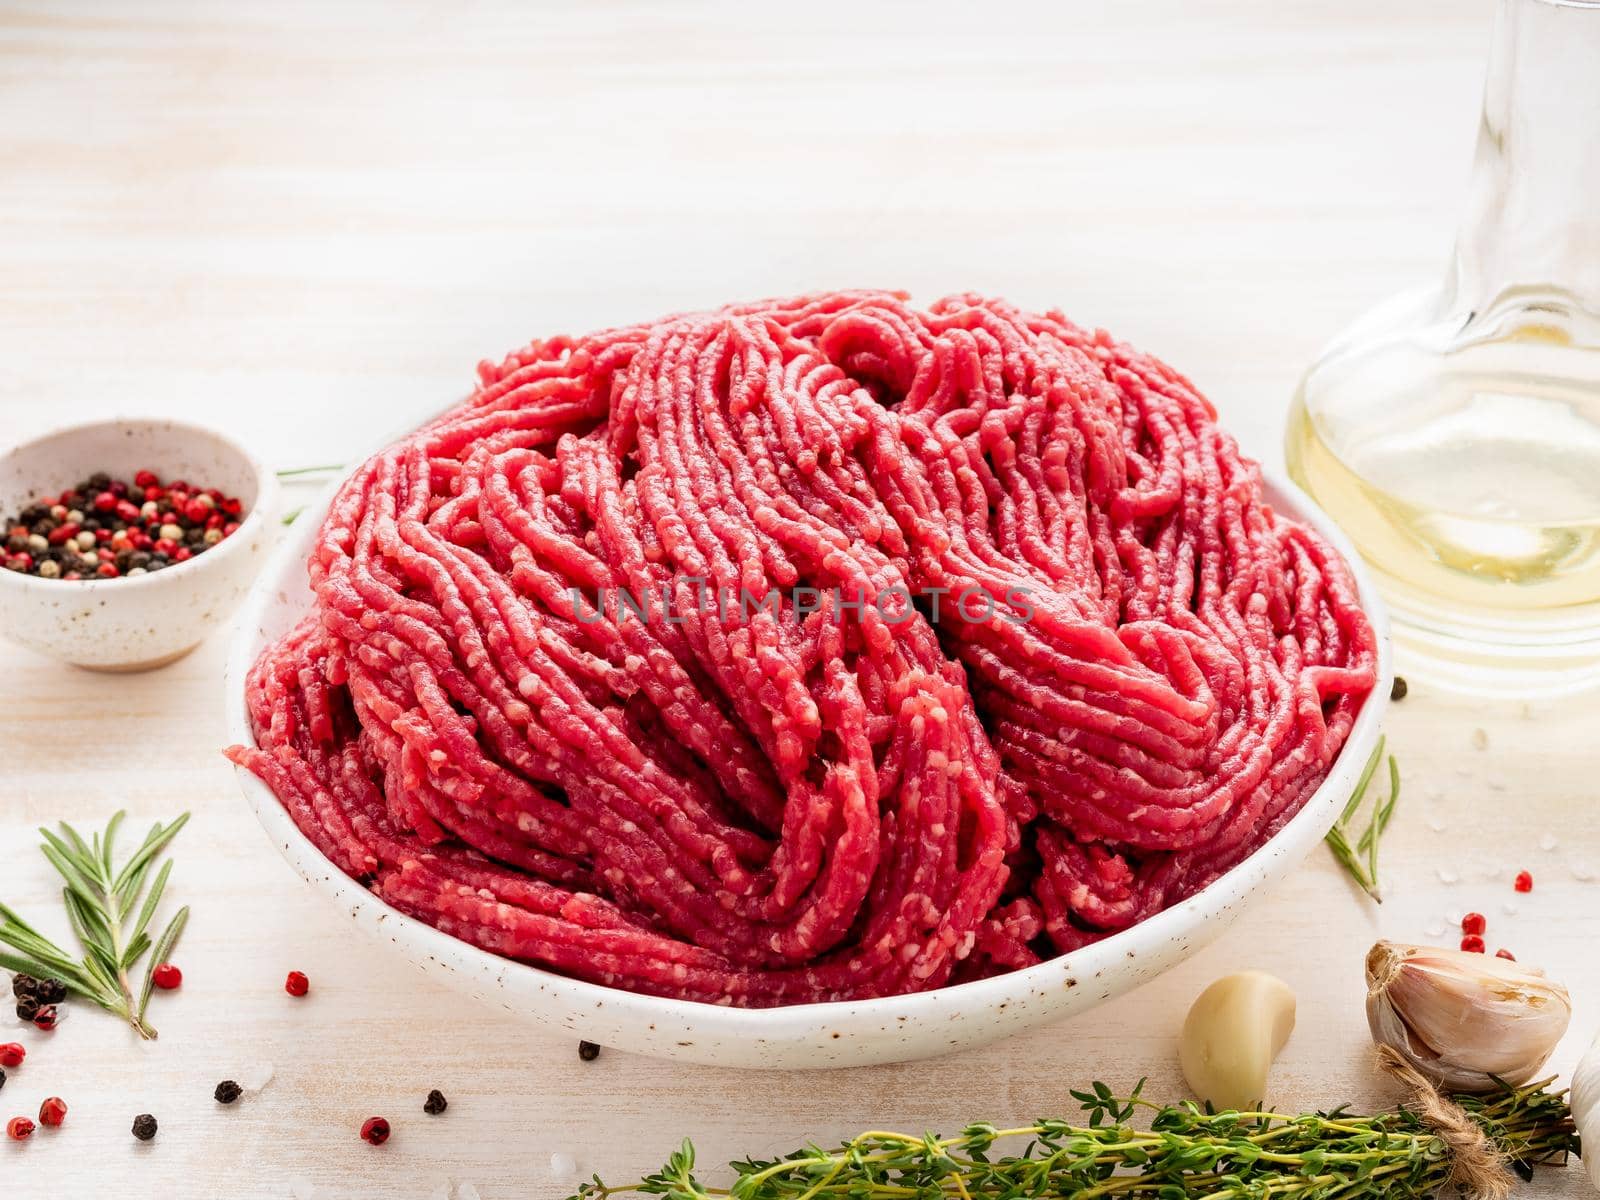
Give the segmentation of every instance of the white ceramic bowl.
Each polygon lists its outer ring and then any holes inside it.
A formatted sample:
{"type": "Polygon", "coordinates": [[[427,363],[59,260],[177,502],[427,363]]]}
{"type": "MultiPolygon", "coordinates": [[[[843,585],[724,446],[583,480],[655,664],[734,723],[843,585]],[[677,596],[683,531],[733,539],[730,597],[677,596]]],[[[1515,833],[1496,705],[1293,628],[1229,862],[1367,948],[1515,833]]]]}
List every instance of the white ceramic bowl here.
{"type": "Polygon", "coordinates": [[[231,613],[248,591],[270,541],[269,515],[277,494],[277,478],[237,443],[212,430],[176,420],[127,418],[68,427],[17,446],[0,455],[0,520],[47,494],[57,494],[98,470],[127,479],[140,469],[154,470],[163,480],[181,479],[238,497],[244,506],[238,531],[190,560],[144,576],[82,581],[51,580],[0,569],[0,635],[64,662],[99,670],[130,671],[159,667],[184,655],[231,613]]]}
{"type": "MultiPolygon", "coordinates": [[[[1010,974],[908,996],[748,1010],[639,995],[562,976],[487,953],[396,911],[333,866],[301,833],[270,790],[248,771],[237,769],[241,788],[271,839],[300,874],[365,932],[389,941],[401,955],[437,979],[512,1012],[591,1041],[629,1051],[715,1065],[757,1068],[838,1067],[918,1059],[982,1044],[1089,1009],[1168,969],[1222,932],[1249,899],[1277,881],[1323,840],[1377,743],[1393,679],[1386,611],[1353,549],[1335,525],[1292,483],[1268,474],[1268,495],[1277,510],[1311,524],[1342,551],[1356,574],[1361,601],[1379,636],[1379,678],[1328,778],[1298,814],[1261,849],[1209,887],[1137,926],[1065,956],[1010,974]]],[[[244,611],[226,673],[226,712],[233,740],[254,745],[244,698],[244,676],[263,648],[289,629],[311,604],[303,561],[332,492],[306,511],[263,573],[244,611]]]]}

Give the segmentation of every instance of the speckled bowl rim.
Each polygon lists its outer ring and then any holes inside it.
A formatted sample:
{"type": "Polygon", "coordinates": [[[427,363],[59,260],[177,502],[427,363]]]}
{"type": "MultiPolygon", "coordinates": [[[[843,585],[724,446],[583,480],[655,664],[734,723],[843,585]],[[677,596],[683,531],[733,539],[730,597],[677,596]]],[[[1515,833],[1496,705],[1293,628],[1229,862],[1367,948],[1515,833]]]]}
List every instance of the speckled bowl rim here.
{"type": "MultiPolygon", "coordinates": [[[[479,949],[393,908],[340,871],[303,835],[271,790],[243,767],[234,768],[241,789],[270,838],[298,873],[366,929],[393,942],[415,965],[447,969],[454,983],[487,997],[502,992],[554,1008],[555,1012],[527,1011],[527,1016],[582,1032],[581,1011],[611,1009],[611,1020],[660,1023],[715,1039],[744,1041],[774,1049],[815,1043],[824,1031],[845,1031],[869,1040],[882,1031],[968,1017],[976,1010],[999,1013],[1016,1001],[1076,987],[1080,980],[1110,976],[1111,989],[1079,1008],[1105,1001],[1138,982],[1116,969],[1142,953],[1147,957],[1186,956],[1227,926],[1244,900],[1282,877],[1320,843],[1344,805],[1378,742],[1393,680],[1389,616],[1371,577],[1344,533],[1294,484],[1278,472],[1263,470],[1268,501],[1276,511],[1313,527],[1343,554],[1356,581],[1359,601],[1377,632],[1379,676],[1329,774],[1300,811],[1260,848],[1201,891],[1138,924],[1084,948],[1018,971],[923,992],[854,1001],[833,1001],[754,1009],[652,996],[576,979],[479,949]]],[[[225,674],[226,716],[232,741],[253,746],[243,682],[265,640],[261,626],[286,580],[303,578],[305,555],[341,480],[301,513],[289,535],[276,549],[243,607],[225,674]]],[[[1036,1026],[1069,1015],[1045,1004],[1012,1030],[1036,1026]]],[[[704,1062],[700,1054],[618,1042],[619,1048],[704,1062]]],[[[894,1061],[927,1055],[872,1053],[856,1061],[894,1061]]],[[[816,1067],[848,1065],[818,1060],[816,1067]]],[[[987,1040],[975,1035],[961,1045],[987,1040]]]]}
{"type": "Polygon", "coordinates": [[[24,591],[35,589],[59,598],[63,586],[75,589],[73,596],[122,595],[189,579],[209,567],[218,567],[240,553],[248,553],[249,539],[266,520],[264,513],[276,506],[278,483],[276,475],[233,437],[215,428],[190,421],[150,415],[131,414],[59,426],[0,451],[0,463],[20,458],[43,442],[107,427],[130,425],[163,425],[180,437],[189,436],[215,440],[239,456],[247,465],[255,480],[256,496],[248,511],[241,514],[239,529],[207,551],[144,576],[61,581],[0,569],[0,586],[18,586],[24,591]]]}

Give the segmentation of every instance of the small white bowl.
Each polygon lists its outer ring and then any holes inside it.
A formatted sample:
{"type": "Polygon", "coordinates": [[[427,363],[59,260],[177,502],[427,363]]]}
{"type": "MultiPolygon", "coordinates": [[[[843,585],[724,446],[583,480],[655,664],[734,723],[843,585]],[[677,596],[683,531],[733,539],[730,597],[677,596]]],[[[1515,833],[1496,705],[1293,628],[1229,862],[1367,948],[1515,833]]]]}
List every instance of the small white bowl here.
{"type": "MultiPolygon", "coordinates": [[[[1295,817],[1257,851],[1210,886],[1136,926],[1062,957],[993,978],[904,996],[747,1010],[638,994],[571,978],[489,953],[394,910],[328,861],[300,831],[273,793],[249,771],[237,767],[238,782],[270,838],[297,871],[364,932],[390,942],[398,954],[448,986],[550,1027],[621,1050],[712,1065],[751,1068],[831,1068],[913,1060],[976,1046],[1087,1010],[1172,967],[1222,933],[1248,901],[1279,880],[1318,846],[1346,802],[1378,739],[1392,684],[1390,636],[1385,608],[1354,549],[1335,524],[1286,478],[1267,472],[1267,498],[1277,511],[1315,527],[1350,562],[1363,608],[1374,625],[1379,645],[1378,679],[1328,777],[1295,817]]],[[[305,511],[258,581],[242,615],[224,679],[226,715],[233,741],[254,746],[245,697],[245,676],[263,649],[293,627],[312,605],[304,562],[333,492],[305,511]]]]}
{"type": "Polygon", "coordinates": [[[139,671],[166,665],[187,653],[230,614],[249,590],[272,534],[268,522],[277,497],[277,477],[236,442],[212,430],[175,420],[128,418],[68,427],[16,446],[0,456],[0,520],[46,496],[57,494],[99,470],[123,479],[147,468],[165,480],[181,479],[238,497],[243,505],[239,529],[217,545],[187,561],[143,576],[74,581],[42,578],[0,568],[0,634],[21,645],[67,663],[102,671],[139,671]]]}

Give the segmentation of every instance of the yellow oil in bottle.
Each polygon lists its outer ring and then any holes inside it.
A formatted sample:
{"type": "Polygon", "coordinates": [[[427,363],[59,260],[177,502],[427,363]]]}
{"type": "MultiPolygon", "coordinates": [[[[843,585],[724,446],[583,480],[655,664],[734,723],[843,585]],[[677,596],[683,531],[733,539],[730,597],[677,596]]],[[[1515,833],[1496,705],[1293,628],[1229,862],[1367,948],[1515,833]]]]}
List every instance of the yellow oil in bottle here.
{"type": "Polygon", "coordinates": [[[1291,413],[1285,449],[1290,473],[1338,522],[1379,575],[1379,582],[1403,623],[1462,640],[1542,653],[1593,641],[1600,632],[1600,376],[1600,354],[1571,347],[1560,328],[1528,324],[1487,342],[1455,347],[1446,356],[1414,342],[1399,341],[1322,363],[1305,381],[1291,413]]]}

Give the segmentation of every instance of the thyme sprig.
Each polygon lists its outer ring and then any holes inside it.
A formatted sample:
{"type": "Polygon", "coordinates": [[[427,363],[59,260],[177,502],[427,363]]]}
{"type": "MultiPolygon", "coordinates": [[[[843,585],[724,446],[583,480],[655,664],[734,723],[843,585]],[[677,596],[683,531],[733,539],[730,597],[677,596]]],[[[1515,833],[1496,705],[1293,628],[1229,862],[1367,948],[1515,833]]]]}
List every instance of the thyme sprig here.
{"type": "Polygon", "coordinates": [[[188,921],[189,907],[181,907],[157,937],[150,932],[172,869],[171,858],[156,866],[158,858],[188,821],[187,812],[167,825],[157,823],[131,857],[116,869],[113,844],[126,815],[119,810],[101,833],[94,833],[88,842],[71,826],[62,822],[58,834],[41,828],[43,854],[64,880],[63,898],[68,919],[84,952],[79,960],[56,945],[5,904],[0,903],[0,941],[11,950],[0,949],[0,967],[30,975],[60,979],[68,989],[125,1020],[143,1038],[154,1039],[158,1032],[146,1020],[155,966],[167,959],[188,921]],[[136,987],[138,963],[149,951],[149,961],[136,987]]]}
{"type": "Polygon", "coordinates": [[[1380,738],[1362,773],[1344,810],[1325,838],[1331,851],[1361,889],[1377,903],[1383,903],[1378,875],[1379,843],[1392,818],[1401,790],[1401,782],[1396,759],[1391,753],[1388,758],[1389,791],[1386,799],[1374,799],[1366,825],[1358,835],[1353,835],[1351,825],[1363,808],[1369,785],[1383,756],[1386,739],[1380,738]]]}
{"type": "MultiPolygon", "coordinates": [[[[1191,1101],[1163,1107],[1141,1098],[1142,1082],[1128,1098],[1117,1098],[1103,1082],[1073,1094],[1088,1115],[1082,1124],[1052,1118],[1013,1128],[975,1123],[953,1137],[870,1131],[833,1150],[809,1146],[778,1159],[734,1161],[735,1181],[730,1188],[707,1187],[696,1177],[694,1144],[686,1139],[658,1173],[623,1187],[608,1186],[596,1175],[571,1200],[603,1200],[621,1194],[661,1195],[677,1200],[902,1200],[1015,1200],[1038,1197],[1115,1197],[1145,1200],[1401,1200],[1432,1195],[1451,1180],[1454,1164],[1448,1143],[1406,1107],[1364,1117],[1340,1110],[1295,1116],[1261,1112],[1208,1113],[1191,1101]],[[995,1153],[1002,1140],[1021,1140],[1020,1154],[995,1153]],[[1147,1130],[1129,1124],[1141,1109],[1153,1114],[1147,1130]]],[[[1551,1079],[1485,1097],[1452,1097],[1526,1179],[1536,1164],[1561,1160],[1578,1146],[1564,1092],[1546,1091],[1551,1079]]]]}

